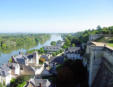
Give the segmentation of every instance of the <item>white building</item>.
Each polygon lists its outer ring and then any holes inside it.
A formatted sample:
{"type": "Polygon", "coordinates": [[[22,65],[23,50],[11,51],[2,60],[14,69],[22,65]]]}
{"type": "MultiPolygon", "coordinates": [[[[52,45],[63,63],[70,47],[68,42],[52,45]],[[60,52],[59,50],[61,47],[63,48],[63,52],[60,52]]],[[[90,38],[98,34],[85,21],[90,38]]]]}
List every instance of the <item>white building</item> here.
{"type": "Polygon", "coordinates": [[[32,54],[25,55],[19,54],[19,55],[14,57],[13,55],[12,58],[12,59],[14,63],[17,63],[23,65],[27,65],[34,64],[38,66],[39,64],[39,56],[37,52],[36,51],[32,54]]]}
{"type": "Polygon", "coordinates": [[[60,46],[60,47],[64,45],[64,41],[59,40],[58,42],[57,40],[56,46],[60,46]]]}
{"type": "Polygon", "coordinates": [[[13,75],[20,75],[20,65],[17,63],[11,63],[10,67],[13,75]]]}
{"type": "Polygon", "coordinates": [[[60,46],[46,46],[45,45],[44,50],[51,53],[52,52],[56,52],[62,49],[60,46]]]}
{"type": "Polygon", "coordinates": [[[27,83],[26,87],[50,87],[51,84],[49,80],[47,79],[42,79],[32,78],[34,79],[29,79],[31,80],[27,83]]]}
{"type": "Polygon", "coordinates": [[[82,59],[80,55],[80,47],[69,47],[69,48],[65,50],[64,56],[66,56],[66,58],[74,60],[78,59],[82,59]]]}
{"type": "Polygon", "coordinates": [[[34,75],[41,74],[41,73],[44,69],[44,64],[42,65],[39,64],[39,58],[40,58],[37,52],[36,51],[32,54],[28,54],[26,55],[18,54],[20,55],[13,57],[15,56],[12,57],[13,63],[14,64],[16,64],[15,68],[14,66],[12,66],[16,69],[13,70],[14,74],[20,75],[18,74],[25,75],[34,75]]]}
{"type": "Polygon", "coordinates": [[[0,68],[0,83],[7,85],[5,86],[9,85],[12,77],[11,74],[11,70],[8,66],[8,64],[3,64],[0,68]]]}

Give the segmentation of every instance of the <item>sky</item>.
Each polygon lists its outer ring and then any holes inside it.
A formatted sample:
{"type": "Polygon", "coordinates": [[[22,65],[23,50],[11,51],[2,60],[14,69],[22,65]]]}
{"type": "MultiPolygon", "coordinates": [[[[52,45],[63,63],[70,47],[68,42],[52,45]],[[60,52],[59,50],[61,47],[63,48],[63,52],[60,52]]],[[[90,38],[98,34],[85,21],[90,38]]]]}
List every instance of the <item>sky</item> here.
{"type": "Polygon", "coordinates": [[[82,31],[88,29],[96,28],[98,26],[96,25],[101,25],[103,27],[112,26],[113,24],[113,0],[0,0],[0,33],[12,33],[16,32],[33,33],[66,33],[82,31]]]}

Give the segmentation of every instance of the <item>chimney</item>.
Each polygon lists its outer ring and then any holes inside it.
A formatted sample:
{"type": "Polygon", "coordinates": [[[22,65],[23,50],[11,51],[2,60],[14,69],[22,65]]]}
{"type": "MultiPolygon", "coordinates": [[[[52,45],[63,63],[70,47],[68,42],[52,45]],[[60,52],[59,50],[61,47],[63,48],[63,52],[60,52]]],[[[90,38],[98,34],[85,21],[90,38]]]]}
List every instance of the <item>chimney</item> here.
{"type": "Polygon", "coordinates": [[[13,63],[14,61],[14,56],[11,56],[12,60],[13,63]]]}
{"type": "Polygon", "coordinates": [[[39,62],[39,56],[37,51],[35,51],[33,57],[34,55],[34,57],[36,61],[35,61],[38,66],[39,62]]]}

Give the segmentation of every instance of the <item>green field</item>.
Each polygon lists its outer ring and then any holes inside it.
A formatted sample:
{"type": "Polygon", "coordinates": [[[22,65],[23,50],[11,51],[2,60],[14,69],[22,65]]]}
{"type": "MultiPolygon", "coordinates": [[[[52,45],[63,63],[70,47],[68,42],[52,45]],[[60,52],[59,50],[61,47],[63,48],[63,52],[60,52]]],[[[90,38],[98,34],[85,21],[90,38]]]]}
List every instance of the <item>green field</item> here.
{"type": "Polygon", "coordinates": [[[107,43],[108,46],[113,47],[113,43],[107,43]]]}

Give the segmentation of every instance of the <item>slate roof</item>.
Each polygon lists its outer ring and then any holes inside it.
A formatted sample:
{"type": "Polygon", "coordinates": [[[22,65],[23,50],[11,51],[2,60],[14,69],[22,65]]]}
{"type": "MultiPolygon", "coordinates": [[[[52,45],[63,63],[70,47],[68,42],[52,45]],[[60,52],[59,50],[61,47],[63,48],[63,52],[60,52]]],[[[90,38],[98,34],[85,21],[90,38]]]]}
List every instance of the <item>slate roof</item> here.
{"type": "Polygon", "coordinates": [[[70,47],[65,51],[68,52],[75,52],[80,50],[80,47],[70,47]]]}
{"type": "Polygon", "coordinates": [[[40,86],[41,83],[41,87],[49,87],[51,83],[46,79],[34,79],[29,82],[33,84],[33,85],[37,87],[40,86]]]}
{"type": "Polygon", "coordinates": [[[33,57],[33,55],[31,54],[27,56],[27,58],[32,59],[33,57]]]}
{"type": "Polygon", "coordinates": [[[20,55],[22,54],[19,55],[15,57],[14,58],[15,62],[18,62],[20,64],[25,64],[25,60],[27,59],[31,60],[33,58],[33,54],[25,55],[20,55]]]}
{"type": "Polygon", "coordinates": [[[8,64],[3,64],[0,68],[0,76],[4,76],[5,78],[5,76],[9,75],[10,68],[9,68],[8,64]]]}
{"type": "Polygon", "coordinates": [[[59,46],[46,46],[45,45],[44,50],[51,51],[57,51],[61,49],[61,47],[59,46]]]}
{"type": "Polygon", "coordinates": [[[64,60],[64,57],[62,56],[58,56],[54,58],[51,60],[51,63],[63,64],[64,60]]]}

